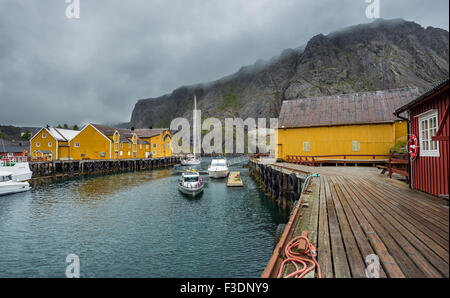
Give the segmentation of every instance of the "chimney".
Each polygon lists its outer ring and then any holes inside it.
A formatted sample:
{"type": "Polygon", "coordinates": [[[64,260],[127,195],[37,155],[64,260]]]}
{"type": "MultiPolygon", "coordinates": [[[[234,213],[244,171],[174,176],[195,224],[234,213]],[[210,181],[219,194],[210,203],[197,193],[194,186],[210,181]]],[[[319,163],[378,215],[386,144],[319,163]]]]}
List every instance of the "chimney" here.
{"type": "Polygon", "coordinates": [[[134,125],[132,128],[131,126],[131,131],[134,131],[135,129],[134,125]]]}
{"type": "Polygon", "coordinates": [[[149,129],[153,129],[153,127],[151,126],[149,126],[149,129]]]}

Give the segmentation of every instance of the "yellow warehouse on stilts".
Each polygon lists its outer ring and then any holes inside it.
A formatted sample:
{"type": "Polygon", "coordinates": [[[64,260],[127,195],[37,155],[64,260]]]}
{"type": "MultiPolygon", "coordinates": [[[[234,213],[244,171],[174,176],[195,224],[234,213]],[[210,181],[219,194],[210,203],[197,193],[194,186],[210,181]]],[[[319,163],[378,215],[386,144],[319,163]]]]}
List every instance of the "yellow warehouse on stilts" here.
{"type": "Polygon", "coordinates": [[[398,142],[407,139],[407,121],[398,118],[393,114],[397,108],[417,97],[418,93],[417,89],[406,88],[402,89],[350,94],[316,98],[308,98],[283,102],[280,114],[277,142],[277,159],[288,161],[303,159],[331,159],[338,160],[342,159],[365,160],[384,158],[389,154],[392,147],[398,142]]]}

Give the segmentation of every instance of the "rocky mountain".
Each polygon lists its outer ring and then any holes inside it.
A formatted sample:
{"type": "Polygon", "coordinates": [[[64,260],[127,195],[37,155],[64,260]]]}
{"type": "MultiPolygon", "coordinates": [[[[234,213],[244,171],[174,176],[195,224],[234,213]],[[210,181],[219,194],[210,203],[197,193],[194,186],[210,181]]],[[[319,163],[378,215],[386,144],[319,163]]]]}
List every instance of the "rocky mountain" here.
{"type": "Polygon", "coordinates": [[[340,94],[407,87],[418,87],[422,92],[449,76],[449,31],[437,28],[424,28],[416,23],[402,20],[378,20],[373,23],[355,26],[326,35],[319,34],[311,39],[305,47],[285,50],[281,55],[268,61],[260,60],[252,66],[243,67],[235,74],[210,83],[181,87],[169,94],[156,98],[139,100],[136,105],[132,114],[130,125],[138,128],[151,127],[169,127],[171,119],[178,117],[192,118],[193,96],[197,96],[198,106],[202,111],[202,118],[213,117],[239,117],[245,119],[249,117],[277,117],[283,101],[306,97],[340,94]]]}

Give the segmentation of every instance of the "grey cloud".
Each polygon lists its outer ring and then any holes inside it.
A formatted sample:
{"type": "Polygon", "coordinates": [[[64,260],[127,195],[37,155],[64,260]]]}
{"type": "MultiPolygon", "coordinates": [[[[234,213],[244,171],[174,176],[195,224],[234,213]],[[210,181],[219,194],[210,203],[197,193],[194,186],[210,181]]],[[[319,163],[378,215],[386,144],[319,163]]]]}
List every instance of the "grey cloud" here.
{"type": "MultiPolygon", "coordinates": [[[[267,60],[281,53],[283,49],[299,47],[304,44],[313,36],[320,33],[326,34],[351,25],[370,22],[365,16],[365,0],[317,1],[293,0],[128,0],[81,0],[81,20],[70,20],[65,18],[65,0],[30,1],[26,0],[0,0],[0,124],[38,125],[64,123],[77,124],[91,122],[115,123],[128,121],[134,104],[138,99],[157,96],[167,93],[180,86],[212,81],[235,72],[242,66],[252,64],[261,58],[267,60]]],[[[424,26],[440,27],[448,30],[448,0],[423,1],[415,0],[381,0],[381,13],[383,18],[402,18],[416,22],[424,26]]]]}

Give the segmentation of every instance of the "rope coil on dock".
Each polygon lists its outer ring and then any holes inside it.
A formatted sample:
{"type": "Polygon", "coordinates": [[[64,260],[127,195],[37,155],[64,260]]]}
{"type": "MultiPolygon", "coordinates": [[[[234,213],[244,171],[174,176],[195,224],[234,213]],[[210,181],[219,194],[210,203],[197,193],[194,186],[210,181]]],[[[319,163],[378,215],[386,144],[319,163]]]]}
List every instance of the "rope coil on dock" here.
{"type": "Polygon", "coordinates": [[[281,278],[283,274],[284,268],[287,263],[291,263],[295,268],[294,272],[284,277],[285,278],[303,278],[307,274],[317,268],[319,278],[323,278],[322,277],[320,266],[316,259],[317,253],[316,248],[310,242],[308,238],[303,236],[299,236],[290,241],[286,247],[285,252],[287,259],[282,262],[279,273],[277,278],[281,278]],[[306,245],[307,249],[304,254],[295,251],[294,249],[297,248],[302,240],[306,241],[306,245]]]}

